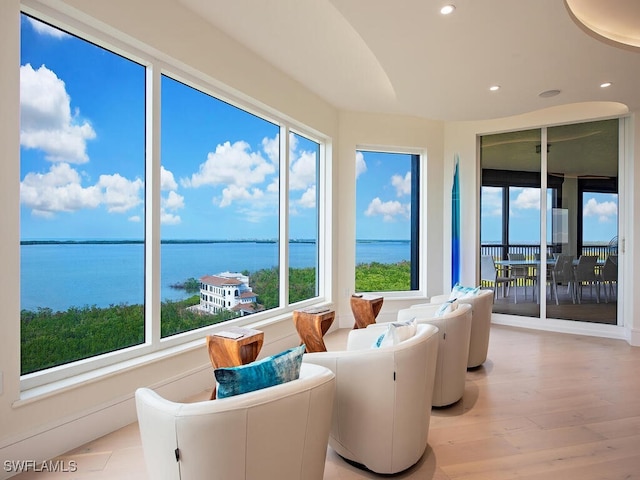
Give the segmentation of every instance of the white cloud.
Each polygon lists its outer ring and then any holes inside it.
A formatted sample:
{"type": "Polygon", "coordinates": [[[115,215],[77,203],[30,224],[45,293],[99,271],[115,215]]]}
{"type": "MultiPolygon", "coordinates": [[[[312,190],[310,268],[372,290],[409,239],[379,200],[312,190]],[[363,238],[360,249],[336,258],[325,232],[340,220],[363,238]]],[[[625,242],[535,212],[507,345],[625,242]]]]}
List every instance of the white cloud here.
{"type": "Polygon", "coordinates": [[[115,212],[120,213],[125,212],[138,205],[142,202],[141,195],[144,185],[141,179],[129,180],[117,173],[112,175],[101,175],[97,186],[102,190],[103,202],[109,212],[115,212]]]}
{"type": "Polygon", "coordinates": [[[178,186],[175,180],[172,172],[164,168],[164,166],[161,166],[161,190],[165,191],[170,190],[177,190],[178,186]]]}
{"type": "Polygon", "coordinates": [[[291,190],[304,190],[315,184],[316,178],[316,169],[317,161],[315,153],[304,151],[296,158],[292,162],[290,169],[289,185],[291,190]]]}
{"type": "Polygon", "coordinates": [[[42,35],[53,37],[59,39],[69,36],[67,33],[35,19],[31,17],[26,17],[29,22],[36,32],[42,35]]]}
{"type": "Polygon", "coordinates": [[[316,208],[316,189],[315,184],[306,190],[299,199],[296,203],[300,206],[304,208],[316,208]]]}
{"type": "Polygon", "coordinates": [[[130,217],[129,216],[128,221],[132,222],[137,223],[141,222],[141,217],[138,215],[134,215],[130,217]]]}
{"type": "Polygon", "coordinates": [[[401,175],[393,175],[391,179],[392,186],[396,187],[396,193],[398,197],[412,194],[411,193],[411,173],[409,170],[403,178],[401,175]]]}
{"type": "Polygon", "coordinates": [[[482,187],[482,212],[483,216],[502,216],[502,188],[498,187],[482,187]]]}
{"type": "Polygon", "coordinates": [[[199,172],[192,175],[190,179],[180,180],[184,187],[193,187],[225,185],[226,187],[223,192],[223,198],[220,202],[220,206],[228,206],[233,200],[240,199],[260,198],[261,191],[257,188],[253,188],[250,194],[249,189],[253,186],[263,183],[269,175],[275,173],[276,169],[273,164],[264,159],[261,154],[251,152],[249,144],[241,140],[232,144],[226,142],[216,147],[216,151],[209,153],[206,162],[200,165],[199,172]]]}
{"type": "Polygon", "coordinates": [[[540,209],[540,189],[534,188],[522,188],[522,189],[512,204],[514,208],[523,209],[540,209]]]}
{"type": "Polygon", "coordinates": [[[161,190],[164,191],[170,190],[166,197],[161,198],[161,210],[160,214],[161,224],[166,225],[176,225],[181,223],[181,217],[173,212],[174,212],[185,207],[184,197],[176,192],[178,185],[172,172],[161,166],[161,190]]]}
{"type": "Polygon", "coordinates": [[[363,156],[362,152],[357,151],[356,154],[356,180],[363,172],[364,174],[367,170],[367,166],[363,156]]]}
{"type": "Polygon", "coordinates": [[[86,121],[77,122],[78,112],[71,116],[70,98],[66,91],[65,83],[57,77],[55,73],[43,65],[35,71],[29,63],[20,67],[20,83],[21,127],[20,140],[22,147],[38,149],[45,151],[47,160],[54,162],[63,162],[80,164],[88,162],[89,158],[86,152],[86,141],[93,139],[96,135],[90,123],[86,121]]]}
{"type": "Polygon", "coordinates": [[[267,191],[270,193],[275,193],[276,195],[279,191],[279,178],[275,177],[273,180],[267,187],[267,191]]]}
{"type": "Polygon", "coordinates": [[[173,214],[165,211],[162,211],[160,220],[162,225],[175,225],[181,223],[181,217],[178,215],[173,214]]]}
{"type": "Polygon", "coordinates": [[[31,172],[26,174],[20,186],[20,195],[21,203],[32,210],[35,215],[47,217],[51,217],[58,212],[72,212],[84,209],[93,209],[103,205],[111,212],[121,213],[129,210],[142,202],[140,195],[143,188],[143,182],[139,179],[131,181],[117,174],[111,175],[101,175],[98,184],[86,187],[82,187],[80,174],[67,163],[53,164],[47,173],[39,173],[31,172]]]}
{"type": "Polygon", "coordinates": [[[166,198],[162,199],[162,206],[168,210],[176,210],[184,208],[185,204],[184,203],[184,197],[180,195],[173,191],[171,191],[166,198]]]}
{"type": "Polygon", "coordinates": [[[89,208],[95,208],[100,205],[102,195],[99,187],[93,186],[85,188],[81,187],[81,178],[77,171],[72,168],[66,163],[51,165],[49,172],[44,174],[31,172],[26,174],[20,186],[20,193],[21,203],[29,207],[36,216],[52,217],[56,212],[71,212],[89,208]]]}
{"type": "MultiPolygon", "coordinates": [[[[274,165],[279,165],[279,156],[280,148],[279,135],[277,134],[274,139],[270,139],[265,137],[262,141],[262,146],[263,150],[267,156],[274,165]]],[[[291,136],[290,134],[290,140],[291,136]]],[[[291,139],[290,143],[291,144],[291,139]]]]}
{"type": "Polygon", "coordinates": [[[393,201],[383,202],[376,196],[370,203],[365,213],[366,216],[375,216],[379,215],[383,216],[383,220],[388,222],[395,220],[396,217],[410,218],[410,204],[403,204],[398,201],[393,201]]]}
{"type": "Polygon", "coordinates": [[[264,192],[257,188],[253,188],[250,192],[247,188],[235,185],[230,185],[222,190],[222,199],[219,203],[219,207],[227,207],[236,200],[253,201],[261,200],[264,196],[264,192]]]}
{"type": "Polygon", "coordinates": [[[611,222],[617,215],[617,206],[615,202],[608,201],[600,203],[599,204],[595,198],[590,198],[584,206],[583,210],[583,214],[585,217],[592,216],[597,216],[600,223],[601,222],[611,222]]]}

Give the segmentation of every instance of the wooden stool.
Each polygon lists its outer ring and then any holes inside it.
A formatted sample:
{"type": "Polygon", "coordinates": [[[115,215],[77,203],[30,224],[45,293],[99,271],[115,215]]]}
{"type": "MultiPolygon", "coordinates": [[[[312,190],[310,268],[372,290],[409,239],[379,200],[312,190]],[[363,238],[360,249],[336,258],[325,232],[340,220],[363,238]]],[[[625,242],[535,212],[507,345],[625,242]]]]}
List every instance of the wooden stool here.
{"type": "MultiPolygon", "coordinates": [[[[237,327],[229,327],[224,330],[215,333],[206,337],[207,346],[210,360],[214,369],[222,367],[230,367],[242,365],[253,362],[257,357],[263,344],[264,338],[264,332],[247,328],[237,327]]],[[[215,385],[210,398],[216,399],[216,389],[215,385]]]]}
{"type": "Polygon", "coordinates": [[[293,321],[301,340],[306,346],[306,352],[326,352],[326,347],[323,338],[335,319],[335,312],[328,308],[321,307],[293,311],[293,321]]]}
{"type": "Polygon", "coordinates": [[[351,308],[355,319],[354,329],[361,328],[365,328],[371,324],[376,323],[376,318],[380,311],[384,300],[383,296],[365,296],[361,294],[352,294],[350,301],[351,308]]]}

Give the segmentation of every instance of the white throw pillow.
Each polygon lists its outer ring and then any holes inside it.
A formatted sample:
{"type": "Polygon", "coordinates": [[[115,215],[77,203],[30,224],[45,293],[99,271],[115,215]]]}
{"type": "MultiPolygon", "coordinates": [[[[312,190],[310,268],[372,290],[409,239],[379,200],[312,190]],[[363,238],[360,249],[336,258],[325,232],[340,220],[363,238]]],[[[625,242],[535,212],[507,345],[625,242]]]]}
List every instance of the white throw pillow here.
{"type": "Polygon", "coordinates": [[[379,336],[372,346],[372,348],[378,348],[395,345],[414,336],[417,331],[417,322],[415,318],[408,321],[402,322],[395,322],[389,323],[386,331],[379,336]]]}
{"type": "Polygon", "coordinates": [[[455,299],[443,303],[435,313],[434,317],[441,317],[448,313],[455,311],[458,307],[458,301],[459,300],[455,299]]]}

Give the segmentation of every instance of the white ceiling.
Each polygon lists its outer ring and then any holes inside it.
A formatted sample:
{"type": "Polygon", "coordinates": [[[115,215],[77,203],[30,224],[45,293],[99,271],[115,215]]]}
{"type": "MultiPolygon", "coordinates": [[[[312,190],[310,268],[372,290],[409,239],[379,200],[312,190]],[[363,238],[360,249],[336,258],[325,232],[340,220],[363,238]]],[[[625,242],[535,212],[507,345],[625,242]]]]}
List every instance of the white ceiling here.
{"type": "MultiPolygon", "coordinates": [[[[457,10],[450,16],[442,16],[438,9],[448,1],[418,0],[177,0],[339,109],[368,112],[398,113],[439,120],[471,120],[496,118],[520,114],[552,106],[589,101],[621,102],[631,110],[640,108],[640,48],[618,44],[593,33],[582,25],[561,0],[453,0],[457,10]],[[562,93],[552,98],[540,98],[538,93],[556,88],[562,93]],[[607,90],[599,87],[604,81],[614,82],[607,90]],[[490,92],[489,87],[495,84],[502,86],[498,92],[490,92]]],[[[640,26],[639,0],[566,0],[572,4],[591,3],[629,9],[622,14],[616,9],[615,18],[626,18],[628,25],[640,26]]],[[[600,10],[597,17],[606,19],[606,13],[600,10]]]]}

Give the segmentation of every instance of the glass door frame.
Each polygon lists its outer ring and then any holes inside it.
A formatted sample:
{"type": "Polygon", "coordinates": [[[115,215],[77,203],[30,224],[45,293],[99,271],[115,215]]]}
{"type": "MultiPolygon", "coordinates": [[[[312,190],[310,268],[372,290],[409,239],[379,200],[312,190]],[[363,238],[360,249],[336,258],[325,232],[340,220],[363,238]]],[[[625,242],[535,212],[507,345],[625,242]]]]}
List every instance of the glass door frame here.
{"type": "MultiPolygon", "coordinates": [[[[620,116],[601,119],[594,119],[541,127],[540,164],[540,252],[547,252],[549,245],[547,236],[548,232],[548,218],[550,214],[548,202],[548,148],[548,129],[557,126],[594,122],[600,120],[618,120],[617,193],[618,197],[617,229],[619,241],[619,255],[624,255],[625,246],[626,212],[626,206],[625,193],[629,186],[625,184],[625,166],[627,162],[631,161],[628,143],[628,135],[632,127],[627,116],[620,116]]],[[[540,281],[537,286],[540,305],[539,317],[523,317],[538,320],[551,330],[569,331],[567,327],[558,326],[558,322],[566,322],[572,325],[576,325],[575,321],[547,317],[546,281],[540,281]]],[[[604,330],[608,330],[612,327],[623,327],[624,284],[625,275],[623,256],[619,262],[617,288],[617,308],[615,324],[581,322],[577,324],[588,323],[604,330]]],[[[479,167],[478,196],[480,200],[483,186],[481,174],[482,170],[481,141],[484,134],[478,134],[478,163],[479,167]]],[[[481,237],[482,201],[478,201],[478,220],[479,234],[477,238],[479,255],[482,249],[481,237]]],[[[545,280],[548,268],[545,262],[541,262],[539,277],[545,280]]],[[[513,132],[531,129],[524,127],[513,132]]],[[[496,314],[508,317],[513,317],[508,314],[496,314]]],[[[492,136],[495,132],[485,134],[492,136]]],[[[510,133],[506,131],[500,133],[510,133]]]]}

